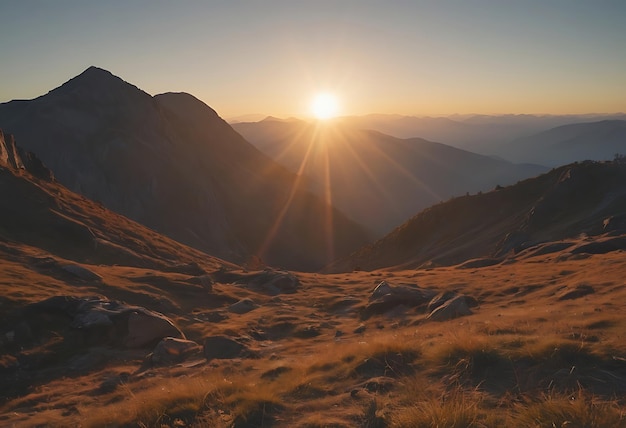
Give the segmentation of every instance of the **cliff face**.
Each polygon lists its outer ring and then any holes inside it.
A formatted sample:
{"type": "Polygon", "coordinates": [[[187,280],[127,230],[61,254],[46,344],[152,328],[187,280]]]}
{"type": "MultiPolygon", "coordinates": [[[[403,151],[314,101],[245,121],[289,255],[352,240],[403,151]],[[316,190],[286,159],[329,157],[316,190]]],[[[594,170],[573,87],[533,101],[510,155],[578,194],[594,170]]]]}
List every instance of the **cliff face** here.
{"type": "Polygon", "coordinates": [[[99,202],[111,209],[179,241],[225,259],[241,262],[253,255],[259,255],[268,264],[297,269],[318,269],[337,255],[347,254],[366,242],[367,234],[362,228],[299,186],[297,177],[258,151],[221,119],[214,110],[189,94],[165,94],[153,97],[105,70],[92,67],[63,85],[36,99],[0,104],[0,127],[15,134],[21,145],[35,152],[53,170],[58,181],[74,191],[99,202]]]}
{"type": "Polygon", "coordinates": [[[13,135],[9,134],[5,135],[0,129],[0,166],[16,171],[24,170],[37,177],[49,181],[54,181],[54,177],[52,171],[48,169],[36,155],[31,152],[23,150],[16,145],[13,135]]]}

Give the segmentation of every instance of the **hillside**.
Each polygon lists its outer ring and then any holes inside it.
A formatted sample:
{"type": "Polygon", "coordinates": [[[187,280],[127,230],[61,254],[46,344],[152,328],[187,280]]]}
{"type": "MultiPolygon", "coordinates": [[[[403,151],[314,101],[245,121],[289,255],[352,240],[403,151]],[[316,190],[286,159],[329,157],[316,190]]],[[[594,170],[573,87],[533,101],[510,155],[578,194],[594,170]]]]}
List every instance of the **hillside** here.
{"type": "Polygon", "coordinates": [[[268,264],[303,269],[317,269],[338,255],[345,255],[369,240],[366,231],[299,185],[297,177],[275,163],[248,143],[209,107],[189,94],[169,93],[153,97],[105,70],[91,67],[86,71],[45,95],[32,100],[21,100],[0,104],[0,127],[13,134],[26,149],[33,151],[53,170],[59,182],[76,192],[176,240],[222,258],[241,262],[258,255],[268,264]]]}
{"type": "MultiPolygon", "coordinates": [[[[359,250],[347,258],[333,264],[330,269],[336,271],[344,271],[356,268],[368,270],[394,266],[412,268],[424,265],[451,265],[478,258],[488,259],[476,263],[497,263],[511,254],[548,242],[572,239],[583,234],[597,236],[608,232],[625,234],[626,202],[626,165],[622,162],[583,162],[558,168],[538,177],[486,193],[460,197],[431,207],[421,212],[380,240],[359,250]]],[[[607,238],[606,246],[624,248],[623,238],[607,238]]],[[[562,241],[557,247],[564,248],[572,245],[562,241]]]]}
{"type": "Polygon", "coordinates": [[[325,123],[309,123],[297,120],[280,120],[269,118],[260,122],[233,124],[234,128],[263,152],[294,172],[298,172],[312,181],[314,190],[359,223],[363,224],[382,236],[422,209],[455,196],[489,190],[498,185],[512,184],[519,180],[537,175],[546,169],[535,165],[519,165],[465,151],[419,138],[399,139],[378,132],[362,130],[343,123],[342,119],[325,123]]]}
{"type": "Polygon", "coordinates": [[[33,154],[18,147],[12,135],[6,135],[0,130],[0,186],[2,196],[0,200],[0,235],[4,252],[16,245],[29,246],[65,259],[88,264],[112,264],[150,268],[172,269],[188,264],[201,264],[211,269],[231,264],[174,241],[105,208],[101,205],[72,192],[56,182],[50,170],[33,154]]]}
{"type": "MultiPolygon", "coordinates": [[[[51,173],[34,155],[18,148],[12,137],[0,134],[0,384],[0,425],[30,427],[102,426],[217,427],[368,427],[447,426],[488,427],[511,426],[623,426],[626,385],[624,334],[624,218],[615,216],[605,223],[603,235],[580,236],[507,255],[507,262],[488,266],[479,264],[420,269],[324,274],[244,269],[183,246],[74,193],[56,183],[51,173]]],[[[542,186],[544,204],[537,204],[530,230],[555,237],[551,203],[557,199],[567,209],[596,207],[598,212],[587,213],[590,220],[623,208],[623,194],[589,196],[599,185],[614,190],[613,181],[623,183],[624,165],[586,163],[521,183],[529,194],[542,186]]],[[[566,223],[569,234],[595,227],[595,221],[566,223]]]]}

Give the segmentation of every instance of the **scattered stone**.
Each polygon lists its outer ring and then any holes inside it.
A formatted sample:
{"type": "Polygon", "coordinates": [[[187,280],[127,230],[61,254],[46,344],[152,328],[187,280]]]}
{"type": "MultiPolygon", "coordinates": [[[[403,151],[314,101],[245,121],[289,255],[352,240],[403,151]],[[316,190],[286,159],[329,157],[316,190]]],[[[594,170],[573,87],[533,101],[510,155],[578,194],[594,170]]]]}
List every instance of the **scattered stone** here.
{"type": "Polygon", "coordinates": [[[242,356],[247,352],[247,348],[242,344],[226,336],[211,336],[204,339],[203,353],[207,360],[218,359],[233,359],[242,356]]]}
{"type": "Polygon", "coordinates": [[[383,280],[378,284],[372,292],[370,297],[370,301],[373,300],[377,299],[392,292],[392,289],[387,282],[383,280]]]}
{"type": "Polygon", "coordinates": [[[392,287],[385,281],[382,281],[373,291],[369,299],[369,304],[362,310],[361,315],[364,320],[373,315],[378,315],[387,314],[391,316],[390,312],[403,304],[405,310],[396,310],[395,315],[401,315],[405,312],[406,308],[413,308],[425,305],[434,297],[435,293],[431,290],[421,289],[415,285],[404,285],[392,287]]]}
{"type": "Polygon", "coordinates": [[[366,328],[365,324],[360,324],[354,331],[355,334],[359,334],[364,332],[366,329],[366,328]]]}
{"type": "Polygon", "coordinates": [[[151,345],[168,336],[184,338],[183,333],[166,317],[159,313],[151,311],[141,307],[127,305],[120,302],[102,299],[98,297],[86,298],[80,298],[72,296],[55,296],[48,299],[26,306],[23,311],[24,318],[29,325],[41,324],[40,328],[45,328],[53,318],[61,329],[64,322],[66,327],[65,333],[68,338],[80,339],[79,345],[113,345],[131,348],[137,348],[151,345]]]}
{"type": "Polygon", "coordinates": [[[311,338],[319,336],[321,333],[320,329],[316,326],[311,325],[303,328],[294,332],[294,336],[300,338],[311,338]]]}
{"type": "Polygon", "coordinates": [[[343,331],[339,330],[338,329],[335,333],[335,338],[338,338],[344,335],[343,331]]]}
{"type": "Polygon", "coordinates": [[[441,292],[431,299],[432,300],[428,303],[427,310],[430,313],[439,307],[452,298],[456,296],[456,293],[450,290],[441,292]]]}
{"type": "Polygon", "coordinates": [[[60,268],[78,278],[88,281],[96,281],[101,282],[103,278],[99,275],[92,271],[82,266],[75,264],[68,264],[60,266],[62,267],[60,268]]]}
{"type": "Polygon", "coordinates": [[[568,300],[575,299],[594,293],[595,289],[591,286],[586,284],[580,284],[573,288],[567,288],[559,295],[558,300],[562,301],[563,300],[568,300]]]}
{"type": "Polygon", "coordinates": [[[444,321],[472,314],[472,312],[467,303],[465,296],[459,295],[449,300],[431,312],[426,318],[433,321],[444,321]]]}
{"type": "Polygon", "coordinates": [[[286,293],[295,293],[298,289],[300,285],[299,279],[292,273],[285,271],[267,270],[252,273],[221,270],[216,271],[211,274],[212,278],[218,282],[239,284],[252,289],[256,291],[271,295],[276,295],[286,293]]]}
{"type": "Polygon", "coordinates": [[[182,362],[190,356],[202,353],[202,347],[195,342],[188,340],[170,337],[166,337],[159,342],[150,356],[151,362],[156,365],[167,365],[182,362]]]}
{"type": "Polygon", "coordinates": [[[172,337],[185,338],[184,334],[167,318],[160,314],[148,311],[144,309],[138,309],[129,313],[127,323],[128,333],[124,342],[125,346],[131,348],[137,348],[147,346],[165,337],[172,336],[172,337]]]}
{"type": "Polygon", "coordinates": [[[229,306],[228,310],[233,313],[240,314],[244,314],[249,312],[259,307],[252,299],[245,298],[229,306]]]}

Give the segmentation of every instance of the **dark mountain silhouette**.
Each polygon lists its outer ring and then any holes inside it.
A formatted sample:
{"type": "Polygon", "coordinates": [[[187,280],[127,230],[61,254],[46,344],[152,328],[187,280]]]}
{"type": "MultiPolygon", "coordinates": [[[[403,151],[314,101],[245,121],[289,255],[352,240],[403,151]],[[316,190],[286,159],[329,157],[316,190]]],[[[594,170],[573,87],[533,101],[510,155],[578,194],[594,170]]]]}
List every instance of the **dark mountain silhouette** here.
{"type": "MultiPolygon", "coordinates": [[[[361,249],[349,257],[332,265],[329,270],[350,270],[356,267],[367,270],[388,267],[414,268],[425,265],[451,265],[478,258],[491,258],[476,263],[496,263],[511,254],[545,243],[572,238],[580,238],[581,234],[594,235],[608,234],[606,241],[596,240],[595,247],[586,250],[601,252],[626,247],[626,163],[618,161],[600,163],[591,161],[567,165],[535,178],[529,179],[514,185],[479,195],[460,197],[431,207],[423,211],[382,239],[361,249]],[[618,238],[612,238],[608,235],[622,235],[618,238]]],[[[562,243],[553,248],[566,249],[567,244],[562,243]]],[[[540,251],[551,251],[546,247],[540,251]]]]}
{"type": "Polygon", "coordinates": [[[52,174],[36,156],[17,147],[12,135],[5,135],[0,131],[0,236],[1,251],[9,254],[19,251],[20,244],[41,249],[48,253],[81,263],[119,265],[166,269],[193,263],[215,268],[229,264],[174,241],[107,209],[100,205],[68,190],[53,179],[52,174]]]}
{"type": "Polygon", "coordinates": [[[337,255],[345,254],[367,241],[365,230],[297,185],[297,178],[248,143],[209,107],[189,94],[165,94],[153,97],[104,70],[92,66],[86,71],[45,95],[32,100],[23,100],[0,104],[0,126],[17,137],[23,146],[35,152],[54,172],[59,182],[113,210],[184,243],[228,260],[240,261],[258,253],[269,264],[302,269],[316,269],[337,255]]]}
{"type": "Polygon", "coordinates": [[[311,123],[295,120],[282,120],[268,118],[260,122],[234,124],[234,128],[261,150],[294,172],[298,172],[311,179],[313,188],[353,219],[369,227],[381,236],[403,222],[416,212],[433,204],[462,194],[492,189],[497,185],[505,185],[544,172],[545,168],[534,165],[517,165],[418,138],[399,139],[378,132],[357,129],[340,120],[322,124],[311,123]]]}
{"type": "Polygon", "coordinates": [[[527,137],[515,140],[506,146],[503,156],[529,162],[536,162],[547,165],[556,166],[576,161],[589,160],[611,160],[617,153],[622,154],[626,153],[626,120],[605,120],[593,122],[573,124],[558,127],[527,137]]]}

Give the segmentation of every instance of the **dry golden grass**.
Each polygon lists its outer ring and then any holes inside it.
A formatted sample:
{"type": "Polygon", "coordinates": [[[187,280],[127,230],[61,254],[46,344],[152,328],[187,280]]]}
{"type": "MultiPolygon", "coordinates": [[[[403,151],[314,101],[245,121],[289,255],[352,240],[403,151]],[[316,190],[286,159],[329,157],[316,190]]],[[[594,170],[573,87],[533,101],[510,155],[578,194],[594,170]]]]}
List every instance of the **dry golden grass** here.
{"type": "MultiPolygon", "coordinates": [[[[626,426],[623,409],[626,402],[626,322],[624,318],[626,255],[622,251],[578,259],[557,260],[558,253],[518,260],[514,263],[475,269],[440,268],[427,270],[360,272],[333,275],[298,274],[302,284],[298,292],[276,297],[233,284],[215,284],[212,294],[193,288],[177,297],[186,275],[117,266],[92,266],[104,279],[104,284],[72,284],[29,268],[27,260],[35,253],[25,246],[14,260],[2,260],[0,314],[7,318],[12,308],[56,294],[103,295],[160,310],[175,320],[193,341],[214,334],[227,334],[243,341],[253,350],[255,358],[211,361],[192,367],[141,368],[143,354],[130,354],[92,372],[48,377],[7,394],[0,407],[0,426],[100,426],[331,427],[509,426],[582,427],[626,426]],[[455,290],[479,299],[473,315],[441,323],[424,321],[424,314],[410,309],[394,316],[377,315],[363,321],[359,314],[368,302],[369,293],[383,278],[393,285],[408,283],[435,290],[455,290]],[[227,305],[242,298],[252,298],[260,307],[244,315],[227,312],[227,305]],[[576,299],[558,300],[565,289],[584,283],[592,286],[596,292],[576,299]],[[219,311],[225,317],[219,322],[206,322],[202,316],[219,311]],[[101,386],[118,377],[124,379],[107,389],[101,386]],[[312,326],[318,334],[295,336],[312,326]],[[143,282],[152,275],[161,279],[143,282]],[[363,323],[364,332],[354,330],[363,323]]],[[[11,353],[4,353],[0,361],[6,367],[12,365],[11,353]]]]}

